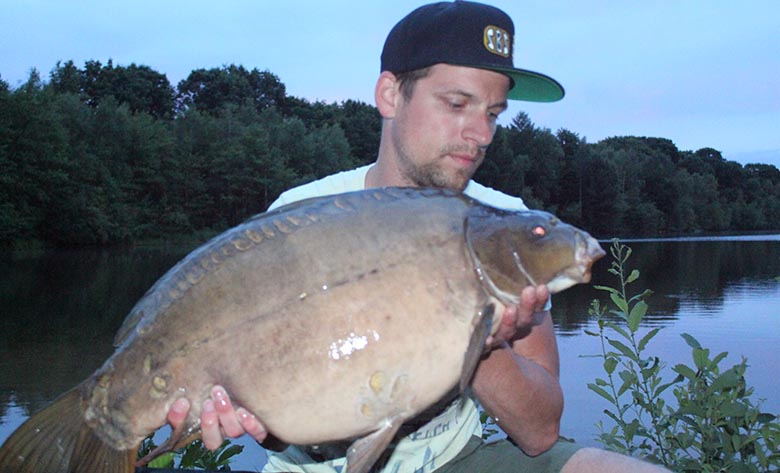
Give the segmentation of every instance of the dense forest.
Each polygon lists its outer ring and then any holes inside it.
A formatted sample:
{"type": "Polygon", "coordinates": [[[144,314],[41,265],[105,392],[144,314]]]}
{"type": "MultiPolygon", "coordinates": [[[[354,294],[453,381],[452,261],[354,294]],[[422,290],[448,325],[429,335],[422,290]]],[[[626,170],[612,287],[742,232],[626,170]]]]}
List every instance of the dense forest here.
{"type": "MultiPolygon", "coordinates": [[[[336,103],[311,102],[288,95],[284,85],[274,73],[233,65],[193,71],[174,88],[163,74],[141,65],[119,66],[88,60],[81,69],[70,61],[57,63],[46,81],[33,69],[27,81],[14,89],[0,78],[0,247],[30,240],[58,246],[115,244],[212,233],[226,229],[263,210],[285,189],[331,173],[375,160],[381,124],[375,106],[352,100],[336,103]]],[[[600,237],[757,231],[780,228],[780,171],[772,165],[752,164],[744,166],[727,160],[714,148],[680,151],[669,139],[626,136],[609,138],[593,144],[566,128],[555,132],[535,126],[526,113],[520,112],[509,126],[501,126],[476,179],[484,184],[524,198],[530,207],[546,209],[600,237]]]]}

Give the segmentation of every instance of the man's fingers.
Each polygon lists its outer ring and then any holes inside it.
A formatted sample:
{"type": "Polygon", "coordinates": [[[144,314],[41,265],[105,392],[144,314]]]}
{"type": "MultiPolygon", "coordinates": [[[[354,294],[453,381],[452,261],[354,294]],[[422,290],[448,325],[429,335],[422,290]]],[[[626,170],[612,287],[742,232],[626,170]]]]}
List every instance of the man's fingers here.
{"type": "Polygon", "coordinates": [[[187,416],[190,409],[190,404],[187,398],[182,397],[176,400],[168,411],[167,418],[168,423],[175,429],[179,428],[183,423],[187,416]]]}
{"type": "Polygon", "coordinates": [[[531,286],[524,288],[521,294],[521,298],[519,310],[522,312],[521,317],[525,316],[527,314],[529,315],[535,312],[542,312],[544,309],[550,296],[549,290],[546,285],[541,285],[536,287],[531,286]]]}
{"type": "Polygon", "coordinates": [[[520,304],[521,308],[525,309],[529,309],[534,310],[537,304],[537,289],[532,286],[528,286],[522,290],[521,295],[521,300],[520,304]]]}
{"type": "Polygon", "coordinates": [[[207,399],[202,403],[201,422],[201,433],[204,446],[208,449],[213,451],[219,448],[224,440],[220,430],[219,419],[219,415],[216,409],[214,401],[211,399],[207,399]]]}
{"type": "Polygon", "coordinates": [[[254,415],[242,408],[239,408],[236,413],[244,430],[258,442],[264,441],[267,435],[267,432],[265,428],[254,415]]]}
{"type": "Polygon", "coordinates": [[[536,288],[536,299],[537,303],[536,312],[542,312],[547,305],[548,300],[550,296],[549,288],[545,285],[541,285],[536,288]]]}
{"type": "Polygon", "coordinates": [[[243,434],[244,430],[240,424],[234,408],[226,391],[220,386],[215,386],[212,390],[211,394],[217,412],[219,417],[219,422],[225,435],[229,437],[237,437],[243,434]]]}

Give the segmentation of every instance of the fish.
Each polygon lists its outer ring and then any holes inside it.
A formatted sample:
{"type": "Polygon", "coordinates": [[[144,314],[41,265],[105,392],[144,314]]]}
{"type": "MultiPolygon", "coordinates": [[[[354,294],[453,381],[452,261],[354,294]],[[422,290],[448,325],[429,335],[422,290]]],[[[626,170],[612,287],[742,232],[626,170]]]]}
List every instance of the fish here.
{"type": "Polygon", "coordinates": [[[590,280],[592,263],[605,254],[595,238],[543,211],[509,211],[487,206],[462,194],[445,190],[389,187],[308,199],[253,217],[195,249],[161,277],[132,308],[115,336],[116,351],[88,378],[23,423],[0,448],[0,472],[129,472],[199,434],[200,407],[215,384],[224,386],[234,403],[252,411],[276,439],[287,444],[312,445],[347,440],[347,472],[366,473],[388,446],[401,425],[454,391],[466,392],[488,336],[498,328],[504,306],[518,303],[521,290],[530,285],[547,284],[552,294],[590,280]],[[183,428],[175,430],[159,450],[138,461],[137,451],[143,439],[163,426],[170,406],[184,396],[193,406],[183,428]]]}

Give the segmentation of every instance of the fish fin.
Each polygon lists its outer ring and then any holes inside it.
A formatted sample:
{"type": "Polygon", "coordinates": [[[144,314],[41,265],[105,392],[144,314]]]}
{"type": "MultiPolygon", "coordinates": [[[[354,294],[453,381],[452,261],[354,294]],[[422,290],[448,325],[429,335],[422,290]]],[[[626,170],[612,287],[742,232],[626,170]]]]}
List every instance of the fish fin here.
{"type": "Polygon", "coordinates": [[[378,430],[353,442],[347,452],[347,473],[367,473],[385,450],[395,436],[403,422],[400,417],[394,417],[389,419],[388,423],[378,430]]]}
{"type": "Polygon", "coordinates": [[[0,473],[44,473],[99,472],[108,471],[122,473],[133,473],[138,449],[118,450],[107,444],[86,424],[80,391],[78,387],[60,396],[50,405],[32,416],[15,431],[0,448],[0,473]]]}
{"type": "Polygon", "coordinates": [[[117,347],[123,343],[131,335],[138,324],[144,318],[144,311],[139,309],[134,309],[125,319],[115,335],[112,346],[117,347]]]}
{"type": "Polygon", "coordinates": [[[464,357],[464,361],[460,379],[460,392],[464,393],[468,387],[472,379],[476,367],[482,356],[486,339],[491,332],[495,308],[495,304],[489,304],[484,308],[472,334],[467,350],[464,357]]]}

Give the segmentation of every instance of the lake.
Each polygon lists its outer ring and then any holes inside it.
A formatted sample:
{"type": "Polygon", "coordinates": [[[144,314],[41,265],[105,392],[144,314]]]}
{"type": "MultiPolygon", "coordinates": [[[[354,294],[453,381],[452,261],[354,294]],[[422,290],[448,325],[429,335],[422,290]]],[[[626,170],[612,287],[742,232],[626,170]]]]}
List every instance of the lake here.
{"type": "MultiPolygon", "coordinates": [[[[77,250],[9,257],[0,261],[0,443],[27,417],[94,371],[113,351],[111,339],[128,311],[158,277],[185,255],[188,249],[171,247],[100,250],[77,250]]],[[[748,236],[625,241],[634,251],[627,265],[640,270],[641,276],[628,290],[653,289],[643,330],[658,326],[664,327],[648,348],[648,353],[658,354],[670,366],[680,362],[690,363],[690,350],[679,334],[690,333],[713,352],[727,351],[729,355],[721,366],[733,366],[744,356],[749,359],[748,384],[755,388],[755,398],[764,399],[764,410],[780,414],[780,377],[776,376],[780,337],[780,267],[780,234],[748,236]]],[[[581,356],[599,353],[599,339],[585,335],[584,329],[597,330],[587,311],[592,299],[608,300],[605,293],[590,286],[578,286],[553,297],[553,308],[561,355],[561,375],[566,401],[562,433],[584,444],[595,445],[596,424],[607,403],[587,389],[587,383],[601,375],[600,360],[581,356]]],[[[264,452],[250,441],[238,441],[248,447],[233,464],[233,469],[259,470],[265,462],[264,452]]],[[[614,285],[617,280],[607,272],[610,262],[609,256],[594,266],[594,284],[614,285]]]]}

